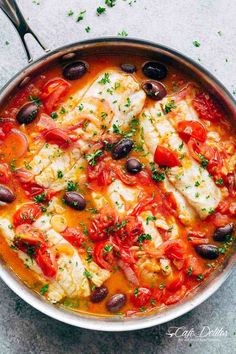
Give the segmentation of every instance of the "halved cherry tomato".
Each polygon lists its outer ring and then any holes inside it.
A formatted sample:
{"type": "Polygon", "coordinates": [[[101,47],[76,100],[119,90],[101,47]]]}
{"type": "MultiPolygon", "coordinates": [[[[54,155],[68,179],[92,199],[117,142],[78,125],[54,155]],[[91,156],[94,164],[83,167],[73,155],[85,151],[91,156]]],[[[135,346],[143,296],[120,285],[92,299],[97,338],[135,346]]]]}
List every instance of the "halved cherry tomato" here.
{"type": "Polygon", "coordinates": [[[139,308],[145,306],[150,300],[152,296],[152,294],[151,290],[145,287],[140,287],[135,289],[133,294],[131,296],[131,300],[135,307],[139,308]]]}
{"type": "Polygon", "coordinates": [[[157,145],[154,156],[154,160],[158,165],[162,166],[171,167],[180,166],[180,162],[176,153],[169,149],[165,147],[157,145]]]}
{"type": "Polygon", "coordinates": [[[196,139],[197,141],[201,142],[205,142],[206,138],[206,130],[204,126],[200,122],[196,121],[180,121],[177,126],[177,130],[181,138],[186,142],[192,137],[196,139]]]}
{"type": "Polygon", "coordinates": [[[173,291],[171,290],[176,290],[180,288],[183,284],[185,280],[185,273],[184,275],[183,271],[179,271],[178,273],[174,275],[174,277],[170,283],[166,285],[166,287],[167,289],[173,291]]]}
{"type": "Polygon", "coordinates": [[[23,156],[26,152],[28,147],[28,142],[27,138],[24,133],[16,129],[12,129],[6,136],[2,144],[1,145],[1,154],[5,156],[4,157],[5,161],[9,162],[13,160],[23,156]]]}
{"type": "Polygon", "coordinates": [[[183,260],[185,257],[185,249],[183,241],[179,240],[170,240],[168,241],[167,241],[163,244],[164,250],[165,255],[171,260],[183,260]]]}
{"type": "Polygon", "coordinates": [[[70,137],[68,135],[64,130],[57,128],[46,131],[44,134],[43,134],[46,141],[52,144],[57,144],[59,147],[66,148],[70,145],[71,141],[70,137]]]}
{"type": "Polygon", "coordinates": [[[221,227],[224,226],[230,222],[230,218],[226,215],[224,215],[219,212],[215,212],[214,214],[209,216],[208,219],[211,222],[217,227],[221,227]]]}
{"type": "Polygon", "coordinates": [[[71,85],[66,81],[60,78],[56,78],[50,80],[43,86],[42,93],[40,97],[44,104],[45,109],[47,113],[51,113],[57,106],[62,98],[67,94],[69,90],[71,85]]]}
{"type": "Polygon", "coordinates": [[[164,302],[166,305],[170,305],[178,302],[183,299],[187,291],[187,290],[186,286],[182,285],[182,287],[173,294],[174,293],[166,293],[165,296],[164,302]]]}
{"type": "Polygon", "coordinates": [[[224,118],[224,116],[221,108],[219,104],[211,97],[207,94],[203,92],[201,92],[193,99],[192,104],[194,108],[197,112],[201,119],[203,119],[211,121],[217,121],[224,118]]]}
{"type": "Polygon", "coordinates": [[[29,203],[22,205],[15,213],[13,217],[13,224],[15,227],[22,224],[32,224],[42,213],[42,211],[39,205],[32,203],[29,203]]]}
{"type": "Polygon", "coordinates": [[[70,227],[69,229],[67,226],[66,230],[61,233],[61,234],[63,237],[64,238],[75,247],[78,248],[80,248],[82,243],[85,241],[85,237],[84,235],[79,228],[74,228],[70,227]]]}
{"type": "Polygon", "coordinates": [[[50,250],[46,249],[40,249],[38,252],[36,257],[35,260],[38,265],[41,269],[43,273],[46,277],[51,278],[55,277],[55,276],[57,272],[57,265],[56,260],[54,255],[50,250]]]}
{"type": "Polygon", "coordinates": [[[31,246],[35,247],[33,254],[30,256],[34,257],[36,254],[36,249],[38,249],[41,247],[45,248],[46,246],[45,242],[41,233],[31,225],[24,223],[26,224],[21,224],[15,229],[17,237],[16,238],[15,236],[14,243],[17,247],[18,248],[27,253],[27,249],[31,246]]]}
{"type": "Polygon", "coordinates": [[[106,241],[101,241],[97,243],[96,244],[94,248],[94,253],[95,262],[100,266],[105,269],[111,270],[111,265],[113,262],[114,257],[113,254],[113,246],[110,242],[106,241]]]}
{"type": "Polygon", "coordinates": [[[184,269],[187,275],[188,273],[189,277],[191,275],[197,276],[203,273],[204,269],[199,259],[196,257],[192,255],[190,255],[186,258],[185,262],[184,269]]]}
{"type": "Polygon", "coordinates": [[[88,235],[91,240],[95,242],[107,239],[110,235],[114,233],[115,229],[115,224],[119,222],[118,218],[113,211],[111,211],[101,210],[99,215],[95,216],[93,220],[91,225],[88,230],[88,235]]]}
{"type": "Polygon", "coordinates": [[[0,182],[1,184],[5,184],[9,181],[11,177],[11,173],[7,164],[6,163],[2,163],[1,165],[0,163],[0,182]]]}

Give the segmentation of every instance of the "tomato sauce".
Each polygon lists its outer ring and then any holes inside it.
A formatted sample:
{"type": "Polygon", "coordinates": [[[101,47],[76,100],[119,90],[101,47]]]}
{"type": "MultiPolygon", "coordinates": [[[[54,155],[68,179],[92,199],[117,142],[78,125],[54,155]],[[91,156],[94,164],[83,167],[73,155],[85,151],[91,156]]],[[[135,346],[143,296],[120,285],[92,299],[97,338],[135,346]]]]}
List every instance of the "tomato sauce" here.
{"type": "MultiPolygon", "coordinates": [[[[25,239],[14,239],[11,245],[7,244],[4,234],[0,234],[0,256],[26,285],[47,297],[47,286],[59,271],[56,264],[58,256],[53,256],[54,249],[49,249],[43,231],[38,230],[37,236],[32,235],[32,225],[36,219],[47,213],[48,203],[56,196],[61,202],[63,220],[67,221],[67,228],[59,233],[76,249],[81,258],[88,258],[110,272],[110,276],[103,284],[108,290],[108,295],[98,303],[91,301],[89,297],[76,297],[64,296],[59,303],[76,311],[99,315],[123,315],[127,316],[150,313],[180,301],[207,278],[211,272],[219,267],[230,250],[233,242],[233,227],[236,217],[236,189],[235,160],[236,142],[235,135],[221,107],[197,84],[197,94],[193,104],[201,122],[192,122],[188,120],[178,123],[177,131],[194,160],[207,170],[217,187],[222,190],[222,198],[216,209],[211,211],[204,221],[197,217],[188,226],[179,219],[176,196],[166,191],[163,181],[166,177],[166,169],[182,166],[176,151],[160,146],[156,149],[151,165],[148,155],[142,149],[143,135],[136,116],[123,132],[105,131],[106,142],[95,135],[92,141],[85,151],[85,160],[81,169],[86,177],[83,182],[79,181],[67,186],[67,192],[79,191],[86,201],[86,208],[78,209],[76,203],[71,207],[64,202],[66,186],[61,190],[46,188],[32,181],[30,174],[32,170],[30,163],[44,143],[55,144],[63,150],[69,149],[76,141],[76,137],[68,130],[63,130],[60,125],[56,126],[58,117],[66,113],[63,104],[71,99],[73,106],[73,98],[79,91],[89,87],[101,72],[115,70],[119,72],[121,63],[132,63],[138,70],[130,75],[141,85],[147,78],[141,68],[146,59],[132,56],[95,56],[84,58],[89,67],[85,75],[76,80],[67,80],[63,75],[62,65],[54,64],[9,98],[5,105],[0,107],[0,184],[13,191],[15,198],[12,202],[1,205],[1,217],[10,217],[9,229],[13,230],[23,225],[24,235],[27,234],[27,248],[25,239]],[[135,203],[126,201],[127,215],[120,216],[116,212],[112,200],[108,198],[105,210],[94,205],[93,192],[102,194],[114,180],[119,180],[127,187],[141,189],[141,196],[135,203]],[[158,214],[165,220],[173,223],[178,230],[178,237],[170,236],[173,229],[157,226],[162,242],[158,247],[149,249],[150,235],[145,233],[138,217],[141,213],[152,210],[152,214],[146,217],[146,225],[155,222],[158,214]],[[134,147],[126,157],[117,160],[112,158],[111,151],[115,144],[124,137],[125,133],[134,140],[134,147]],[[42,270],[43,277],[28,268],[16,254],[19,250],[29,255],[29,243],[33,249],[32,258],[42,270]],[[27,118],[33,121],[20,125],[17,116],[22,107],[29,102],[34,103],[38,110],[36,118],[32,112],[27,118]],[[107,303],[112,296],[120,293],[125,295],[125,301],[120,310],[110,312],[107,303]],[[138,173],[128,173],[125,164],[128,158],[133,158],[139,161],[142,167],[138,173]],[[216,228],[232,225],[230,231],[222,243],[213,238],[216,228]],[[199,245],[211,245],[218,256],[204,257],[197,251],[199,245]],[[47,121],[52,127],[40,127],[39,121],[44,113],[52,119],[47,121]],[[213,143],[209,146],[207,139],[209,132],[213,134],[213,143]],[[169,260],[165,265],[166,269],[160,267],[160,258],[169,260]],[[219,140],[214,141],[214,133],[218,134],[219,140]],[[41,246],[31,243],[37,239],[41,246]],[[18,208],[26,204],[24,211],[18,208]],[[145,268],[141,260],[145,259],[145,268]]],[[[190,77],[171,66],[167,66],[168,75],[160,81],[165,87],[168,96],[175,96],[192,81],[190,77]]],[[[156,102],[147,94],[143,109],[148,108],[156,102]]],[[[89,272],[85,272],[92,292],[96,289],[89,272]]],[[[171,120],[175,114],[174,102],[166,114],[171,120]]],[[[64,170],[59,170],[57,178],[63,178],[64,170]]]]}

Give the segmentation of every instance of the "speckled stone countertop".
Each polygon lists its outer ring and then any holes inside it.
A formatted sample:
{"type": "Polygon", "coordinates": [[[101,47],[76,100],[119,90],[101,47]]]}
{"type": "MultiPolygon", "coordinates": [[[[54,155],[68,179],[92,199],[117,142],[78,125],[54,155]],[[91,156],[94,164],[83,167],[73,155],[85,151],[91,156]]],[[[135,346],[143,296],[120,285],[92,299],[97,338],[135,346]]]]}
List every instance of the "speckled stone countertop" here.
{"type": "MultiPolygon", "coordinates": [[[[115,8],[107,8],[106,14],[97,17],[96,8],[104,5],[104,0],[19,0],[18,3],[35,32],[53,49],[69,43],[100,36],[116,35],[125,30],[129,36],[155,41],[177,49],[200,63],[209,70],[235,95],[236,87],[236,2],[231,0],[117,0],[115,8]],[[76,17],[82,10],[86,10],[84,21],[76,22],[76,17]],[[200,43],[200,47],[195,47],[192,42],[196,40],[200,43]],[[72,17],[67,15],[70,10],[75,13],[72,17]],[[89,26],[89,33],[84,29],[89,26]]],[[[149,353],[188,353],[195,354],[236,353],[236,317],[235,313],[236,299],[236,277],[235,271],[212,297],[188,314],[166,324],[148,329],[123,333],[106,333],[75,328],[53,320],[33,309],[18,297],[0,280],[0,354],[47,353],[149,353]],[[185,327],[186,331],[194,330],[196,335],[203,330],[207,333],[209,329],[213,331],[217,329],[225,332],[226,336],[207,336],[201,339],[191,336],[184,338],[171,337],[167,334],[173,331],[173,327],[185,327]]],[[[0,12],[0,86],[4,85],[10,78],[26,64],[25,54],[15,31],[7,18],[0,12]]],[[[28,39],[35,58],[43,54],[35,42],[28,39]]]]}

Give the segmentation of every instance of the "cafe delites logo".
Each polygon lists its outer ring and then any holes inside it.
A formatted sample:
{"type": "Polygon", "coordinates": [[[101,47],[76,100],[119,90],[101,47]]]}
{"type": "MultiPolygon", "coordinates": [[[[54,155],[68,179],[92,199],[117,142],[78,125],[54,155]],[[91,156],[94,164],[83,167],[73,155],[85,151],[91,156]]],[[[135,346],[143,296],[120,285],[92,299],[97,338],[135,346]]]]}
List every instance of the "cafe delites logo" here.
{"type": "Polygon", "coordinates": [[[222,327],[220,328],[216,327],[212,328],[209,326],[204,326],[199,329],[191,328],[187,328],[187,326],[184,326],[178,327],[173,326],[168,328],[166,335],[171,338],[176,338],[179,340],[186,341],[191,340],[211,340],[215,339],[215,340],[224,338],[228,337],[228,331],[226,330],[222,327]]]}

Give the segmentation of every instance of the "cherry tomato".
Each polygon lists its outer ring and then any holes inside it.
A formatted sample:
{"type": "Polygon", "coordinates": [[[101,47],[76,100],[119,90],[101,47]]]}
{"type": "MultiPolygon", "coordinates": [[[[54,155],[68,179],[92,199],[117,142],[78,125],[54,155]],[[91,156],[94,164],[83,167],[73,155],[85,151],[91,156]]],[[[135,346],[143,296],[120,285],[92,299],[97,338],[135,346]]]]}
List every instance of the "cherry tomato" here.
{"type": "Polygon", "coordinates": [[[220,227],[224,226],[230,222],[230,218],[226,215],[224,215],[219,212],[215,212],[214,214],[208,217],[208,220],[213,223],[216,227],[220,227]]]}
{"type": "Polygon", "coordinates": [[[203,273],[204,269],[199,259],[196,257],[192,255],[190,255],[186,258],[185,263],[184,269],[186,273],[186,274],[190,276],[191,275],[197,276],[203,273]]]}
{"type": "Polygon", "coordinates": [[[94,248],[94,253],[95,262],[101,267],[109,270],[111,269],[111,265],[113,262],[113,246],[110,242],[106,241],[101,241],[97,243],[96,244],[94,248]]]}
{"type": "Polygon", "coordinates": [[[177,130],[181,138],[186,142],[192,137],[196,139],[197,141],[201,142],[205,142],[206,138],[206,130],[204,126],[200,122],[196,121],[180,121],[177,126],[177,130]]]}
{"type": "Polygon", "coordinates": [[[166,285],[166,288],[169,290],[176,290],[180,288],[183,284],[185,280],[185,274],[181,271],[178,272],[178,273],[174,275],[174,277],[169,284],[166,285]]]}
{"type": "Polygon", "coordinates": [[[185,257],[185,250],[184,243],[180,240],[170,240],[168,241],[167,241],[163,244],[164,248],[164,252],[168,259],[169,258],[171,260],[183,260],[185,257]]]}
{"type": "Polygon", "coordinates": [[[17,159],[21,157],[26,153],[28,146],[28,142],[27,138],[24,133],[16,129],[12,129],[6,136],[1,147],[1,152],[4,156],[5,161],[10,162],[15,159],[17,159]]]}
{"type": "Polygon", "coordinates": [[[60,234],[64,237],[62,238],[64,238],[75,247],[78,248],[80,248],[82,243],[85,241],[85,237],[79,228],[74,228],[70,227],[72,228],[65,228],[67,229],[60,234]]]}
{"type": "Polygon", "coordinates": [[[67,94],[69,90],[71,85],[66,81],[60,78],[55,78],[57,79],[52,79],[47,82],[43,87],[41,96],[40,96],[42,101],[43,101],[45,109],[47,113],[51,113],[57,106],[62,98],[67,94]]]}
{"type": "Polygon", "coordinates": [[[39,205],[32,203],[29,203],[22,205],[15,213],[13,217],[13,224],[15,227],[22,224],[32,224],[42,213],[42,211],[39,205]]]}
{"type": "Polygon", "coordinates": [[[219,104],[211,97],[207,94],[203,92],[201,92],[194,98],[192,104],[194,108],[197,112],[200,118],[203,119],[211,121],[217,121],[223,119],[224,117],[222,110],[219,104]]]}
{"type": "Polygon", "coordinates": [[[51,251],[47,249],[40,249],[38,252],[36,257],[35,260],[38,265],[41,269],[43,273],[46,277],[51,278],[55,277],[55,276],[57,272],[57,265],[55,257],[51,251]]]}
{"type": "Polygon", "coordinates": [[[178,302],[183,299],[187,291],[187,289],[183,284],[182,287],[173,294],[174,293],[168,293],[165,295],[164,302],[166,305],[170,305],[178,302]]]}
{"type": "Polygon", "coordinates": [[[135,307],[139,308],[145,306],[150,300],[152,296],[152,294],[151,290],[145,287],[140,287],[135,289],[133,294],[131,296],[131,300],[135,307]]]}
{"type": "Polygon", "coordinates": [[[157,145],[154,156],[154,160],[158,165],[162,166],[171,167],[180,166],[180,162],[176,153],[169,149],[165,147],[157,145]]]}
{"type": "Polygon", "coordinates": [[[118,221],[118,218],[113,211],[109,212],[111,211],[102,210],[99,215],[95,216],[93,220],[91,225],[88,230],[88,234],[90,239],[95,242],[107,239],[113,233],[115,225],[118,221]]]}
{"type": "Polygon", "coordinates": [[[59,147],[66,148],[70,145],[71,141],[70,137],[68,135],[64,130],[57,128],[46,131],[46,132],[43,134],[46,141],[49,143],[53,144],[57,144],[59,147]]]}
{"type": "MultiPolygon", "coordinates": [[[[38,249],[41,245],[41,247],[45,247],[45,243],[42,234],[36,229],[31,225],[25,223],[18,226],[17,227],[15,231],[17,236],[14,241],[18,248],[25,252],[29,246],[33,246],[37,248],[38,249]]],[[[36,254],[35,251],[34,254],[31,255],[33,256],[36,254]]]]}
{"type": "Polygon", "coordinates": [[[0,163],[0,184],[5,184],[9,181],[11,177],[11,173],[7,164],[6,163],[2,163],[1,165],[0,163]]]}

